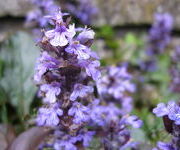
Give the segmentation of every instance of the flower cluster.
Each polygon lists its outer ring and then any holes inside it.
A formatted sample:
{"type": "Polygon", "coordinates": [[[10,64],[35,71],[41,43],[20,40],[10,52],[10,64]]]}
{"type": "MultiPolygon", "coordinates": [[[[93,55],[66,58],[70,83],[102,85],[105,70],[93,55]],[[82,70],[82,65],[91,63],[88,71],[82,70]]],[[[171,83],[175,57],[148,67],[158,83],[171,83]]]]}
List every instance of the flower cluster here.
{"type": "Polygon", "coordinates": [[[43,100],[43,106],[39,109],[36,121],[38,126],[44,126],[53,127],[55,131],[52,137],[52,142],[50,145],[56,150],[75,150],[88,147],[91,141],[95,136],[102,139],[101,142],[105,148],[116,149],[124,149],[127,147],[135,147],[137,143],[131,139],[131,134],[128,128],[129,125],[137,129],[142,125],[142,121],[135,116],[124,115],[121,109],[112,102],[110,102],[113,98],[127,100],[121,104],[126,106],[132,99],[126,96],[125,92],[134,92],[134,85],[130,83],[131,76],[127,72],[125,67],[110,67],[109,74],[110,72],[109,85],[110,83],[111,77],[114,81],[111,88],[105,86],[100,89],[100,82],[101,73],[99,70],[100,65],[99,58],[90,48],[95,34],[92,29],[84,28],[75,28],[75,24],[70,24],[69,17],[63,16],[61,12],[57,12],[50,16],[50,20],[54,22],[54,28],[50,30],[45,31],[42,40],[38,43],[42,50],[41,55],[36,62],[34,80],[39,87],[39,95],[43,100]],[[102,96],[103,89],[109,91],[112,97],[109,97],[109,101],[104,97],[102,96]],[[96,86],[98,87],[98,91],[96,90],[96,86]]]}
{"type": "Polygon", "coordinates": [[[127,72],[127,64],[122,64],[124,65],[115,66],[111,66],[106,68],[103,76],[97,83],[97,88],[99,96],[100,102],[104,104],[105,105],[97,105],[93,107],[92,112],[92,118],[95,118],[94,121],[97,125],[102,127],[102,130],[104,134],[105,132],[103,140],[105,149],[119,149],[123,150],[124,149],[131,148],[136,149],[138,143],[132,140],[131,136],[131,132],[128,130],[127,126],[131,126],[134,128],[138,128],[142,125],[142,121],[137,118],[137,116],[131,116],[127,113],[130,113],[132,109],[132,98],[128,95],[131,93],[135,91],[135,85],[131,82],[132,78],[131,74],[127,72]]]}
{"type": "MultiPolygon", "coordinates": [[[[118,149],[123,150],[128,148],[132,148],[136,149],[137,147],[138,142],[134,141],[131,137],[131,133],[129,129],[127,128],[130,126],[134,128],[138,128],[141,127],[142,123],[142,121],[138,119],[138,117],[137,116],[123,115],[121,109],[111,102],[110,103],[106,103],[106,105],[99,105],[99,103],[97,99],[94,103],[94,104],[91,115],[92,122],[94,127],[96,126],[97,130],[97,132],[100,136],[105,149],[118,149]]],[[[105,103],[104,100],[103,103],[105,103]]]]}
{"type": "Polygon", "coordinates": [[[96,16],[94,15],[96,15],[98,11],[97,7],[95,7],[91,0],[77,0],[77,5],[67,4],[67,6],[66,6],[68,10],[69,11],[83,23],[83,24],[90,25],[92,21],[92,18],[96,16]]]}
{"type": "Polygon", "coordinates": [[[154,22],[149,32],[148,39],[147,47],[146,51],[147,55],[147,60],[146,60],[140,64],[141,69],[147,71],[152,71],[156,70],[157,66],[156,65],[157,59],[157,55],[158,55],[162,54],[165,50],[165,49],[170,42],[171,41],[171,37],[170,35],[173,28],[173,17],[168,13],[156,13],[154,16],[154,22]]]}
{"type": "Polygon", "coordinates": [[[169,143],[158,142],[157,147],[159,147],[154,149],[154,150],[158,149],[163,150],[177,150],[179,149],[180,137],[180,106],[173,101],[169,101],[167,105],[163,103],[158,104],[156,108],[153,109],[153,113],[155,113],[157,117],[163,117],[164,125],[168,133],[172,134],[172,141],[169,143]]]}
{"type": "Polygon", "coordinates": [[[132,98],[127,94],[130,93],[135,92],[135,85],[131,82],[132,78],[132,76],[127,70],[127,64],[123,64],[122,66],[112,66],[108,68],[104,76],[98,82],[97,88],[101,98],[102,99],[107,100],[105,101],[113,100],[118,104],[120,105],[122,112],[126,113],[131,111],[132,107],[132,98]]]}
{"type": "Polygon", "coordinates": [[[149,46],[147,50],[148,54],[151,56],[163,53],[164,51],[164,50],[169,43],[171,39],[170,34],[172,30],[173,26],[173,20],[172,16],[168,13],[158,13],[154,15],[155,21],[151,29],[150,28],[149,37],[149,46]]]}

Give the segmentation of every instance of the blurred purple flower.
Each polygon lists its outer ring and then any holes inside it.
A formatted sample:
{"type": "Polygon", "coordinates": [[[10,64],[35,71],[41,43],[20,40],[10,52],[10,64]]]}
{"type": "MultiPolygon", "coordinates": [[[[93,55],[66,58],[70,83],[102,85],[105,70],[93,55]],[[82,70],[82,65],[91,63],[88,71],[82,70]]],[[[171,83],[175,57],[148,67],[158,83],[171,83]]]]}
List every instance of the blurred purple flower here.
{"type": "Polygon", "coordinates": [[[134,116],[130,116],[126,119],[126,123],[130,125],[135,128],[140,128],[141,127],[143,123],[141,119],[140,121],[139,118],[137,116],[133,115],[134,116]]]}
{"type": "Polygon", "coordinates": [[[149,59],[151,60],[142,61],[139,63],[140,69],[144,71],[151,72],[155,71],[156,69],[157,71],[157,60],[154,58],[149,59]]]}
{"type": "Polygon", "coordinates": [[[47,26],[49,22],[47,18],[45,17],[44,16],[52,14],[56,11],[58,10],[58,6],[54,3],[54,0],[31,0],[31,1],[35,8],[33,9],[35,10],[30,11],[27,16],[26,18],[26,22],[27,24],[31,24],[31,22],[34,22],[38,25],[36,26],[43,27],[47,27],[47,26]]]}
{"type": "Polygon", "coordinates": [[[173,17],[168,13],[156,13],[154,17],[155,22],[150,30],[149,35],[149,46],[147,50],[148,55],[152,56],[154,55],[163,53],[165,48],[169,43],[171,39],[170,34],[173,28],[173,17]]]}
{"type": "Polygon", "coordinates": [[[131,93],[135,91],[135,85],[131,82],[132,78],[132,76],[127,70],[127,65],[123,65],[121,66],[112,66],[108,68],[106,74],[98,81],[97,88],[101,98],[107,101],[111,100],[115,100],[115,102],[121,106],[121,111],[125,113],[123,114],[129,113],[132,109],[132,99],[131,97],[127,95],[127,93],[131,93]]]}
{"type": "Polygon", "coordinates": [[[179,66],[180,62],[180,47],[176,47],[176,48],[173,52],[171,59],[172,62],[170,68],[170,72],[169,70],[171,78],[170,86],[170,90],[175,93],[179,93],[180,91],[180,70],[179,66]]]}
{"type": "Polygon", "coordinates": [[[75,6],[71,4],[67,4],[67,9],[83,23],[88,25],[92,23],[93,16],[94,18],[98,12],[98,10],[96,6],[94,5],[93,4],[91,0],[78,0],[77,6],[75,6]]]}

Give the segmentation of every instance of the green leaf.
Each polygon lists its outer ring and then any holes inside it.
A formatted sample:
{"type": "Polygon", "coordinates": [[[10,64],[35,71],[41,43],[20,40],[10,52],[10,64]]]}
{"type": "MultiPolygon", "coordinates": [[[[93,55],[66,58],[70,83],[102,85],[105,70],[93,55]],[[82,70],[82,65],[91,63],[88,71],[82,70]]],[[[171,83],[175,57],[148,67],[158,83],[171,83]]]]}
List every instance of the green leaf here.
{"type": "MultiPolygon", "coordinates": [[[[3,70],[2,75],[0,79],[0,87],[4,92],[8,98],[8,102],[10,102],[13,106],[17,108],[20,115],[24,115],[29,113],[30,105],[35,95],[37,89],[36,88],[34,84],[32,79],[34,71],[34,67],[36,59],[39,54],[39,51],[32,39],[27,33],[23,32],[19,32],[11,37],[2,47],[1,51],[0,52],[0,62],[2,62],[3,66],[1,70],[3,70]]],[[[1,95],[0,98],[1,100],[1,95]]]]}
{"type": "Polygon", "coordinates": [[[140,45],[142,44],[142,40],[140,39],[138,38],[140,37],[138,37],[134,34],[130,32],[126,34],[125,39],[124,39],[127,44],[140,45]]]}
{"type": "Polygon", "coordinates": [[[101,27],[99,31],[99,33],[98,31],[96,36],[99,37],[103,37],[105,39],[112,39],[113,38],[115,33],[114,32],[113,28],[112,27],[108,25],[105,25],[101,27]]]}

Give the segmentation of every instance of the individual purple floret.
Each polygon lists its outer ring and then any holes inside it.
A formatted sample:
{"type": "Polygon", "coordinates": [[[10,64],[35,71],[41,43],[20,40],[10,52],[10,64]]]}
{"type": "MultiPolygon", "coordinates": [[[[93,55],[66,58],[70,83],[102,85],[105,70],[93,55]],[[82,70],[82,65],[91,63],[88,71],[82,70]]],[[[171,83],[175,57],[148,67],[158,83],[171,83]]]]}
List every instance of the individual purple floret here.
{"type": "Polygon", "coordinates": [[[173,28],[173,20],[172,16],[168,13],[156,13],[154,17],[154,23],[151,29],[150,28],[149,37],[149,45],[147,51],[148,55],[152,56],[155,55],[163,53],[166,47],[169,43],[171,39],[170,34],[173,28]]]}
{"type": "Polygon", "coordinates": [[[75,30],[75,26],[74,24],[70,25],[69,25],[68,29],[65,24],[61,23],[62,24],[57,24],[55,29],[47,31],[48,32],[45,32],[46,37],[49,39],[50,39],[50,44],[53,46],[66,46],[71,39],[75,36],[76,32],[75,30]]]}
{"type": "Polygon", "coordinates": [[[164,103],[159,103],[156,108],[153,109],[153,113],[155,113],[157,117],[162,117],[168,114],[169,112],[168,108],[167,107],[164,103]]]}
{"type": "Polygon", "coordinates": [[[93,17],[95,17],[98,12],[98,10],[96,6],[95,6],[91,0],[77,0],[77,4],[76,5],[68,4],[67,4],[66,8],[67,6],[68,11],[72,13],[73,15],[79,19],[80,19],[80,20],[83,24],[90,25],[92,22],[93,17]]]}
{"type": "Polygon", "coordinates": [[[166,105],[163,103],[158,104],[156,108],[153,109],[153,113],[155,113],[157,117],[169,116],[168,117],[169,119],[173,121],[174,121],[175,124],[180,125],[180,106],[175,103],[174,101],[170,101],[170,103],[169,101],[167,105],[166,105]]]}
{"type": "Polygon", "coordinates": [[[91,52],[88,47],[83,45],[78,42],[73,42],[75,43],[71,43],[70,46],[69,46],[64,50],[67,52],[71,54],[76,54],[78,59],[89,59],[91,54],[91,52]]]}
{"type": "Polygon", "coordinates": [[[44,95],[45,94],[46,95],[44,99],[44,102],[55,103],[58,95],[59,95],[61,91],[60,86],[60,84],[56,82],[54,82],[50,84],[45,84],[41,85],[40,90],[43,94],[44,95]]]}
{"type": "Polygon", "coordinates": [[[83,98],[84,97],[88,95],[89,93],[93,93],[93,89],[94,90],[92,86],[87,86],[80,84],[76,84],[74,87],[74,89],[70,97],[70,100],[73,101],[77,99],[79,97],[83,98]]]}
{"type": "Polygon", "coordinates": [[[69,108],[68,114],[69,116],[73,116],[74,117],[73,122],[76,124],[80,124],[84,122],[88,122],[90,118],[89,119],[90,109],[88,107],[84,106],[81,104],[77,102],[76,101],[70,109],[69,108]]]}
{"type": "Polygon", "coordinates": [[[57,126],[59,123],[60,122],[59,117],[63,115],[63,111],[60,109],[58,104],[54,104],[52,105],[48,108],[43,107],[39,109],[37,120],[36,120],[38,125],[41,126],[57,126]]]}

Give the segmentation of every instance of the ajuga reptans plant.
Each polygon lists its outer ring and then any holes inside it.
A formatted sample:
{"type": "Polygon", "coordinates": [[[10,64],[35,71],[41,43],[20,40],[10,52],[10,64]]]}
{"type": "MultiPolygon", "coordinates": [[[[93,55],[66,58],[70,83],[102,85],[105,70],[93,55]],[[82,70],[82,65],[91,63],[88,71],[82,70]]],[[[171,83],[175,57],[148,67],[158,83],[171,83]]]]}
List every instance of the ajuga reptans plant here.
{"type": "Polygon", "coordinates": [[[93,42],[95,32],[88,28],[76,28],[75,24],[71,24],[68,16],[59,11],[48,17],[48,18],[52,25],[52,29],[44,31],[44,35],[38,44],[41,49],[41,54],[36,63],[35,70],[34,80],[39,88],[39,92],[38,94],[42,99],[43,106],[39,108],[36,121],[38,126],[46,126],[54,129],[54,131],[47,141],[44,147],[48,146],[56,150],[73,150],[84,149],[90,146],[90,143],[94,140],[99,141],[100,145],[99,150],[102,146],[106,149],[117,149],[122,150],[128,147],[136,149],[137,143],[131,137],[131,133],[128,126],[139,128],[143,122],[136,116],[131,116],[127,114],[131,109],[131,105],[127,112],[122,111],[121,105],[127,105],[125,101],[131,101],[126,92],[134,92],[134,85],[130,83],[131,77],[127,72],[126,67],[110,67],[108,83],[102,85],[104,81],[101,77],[99,57],[90,48],[93,42]],[[103,92],[107,93],[107,97],[103,97],[103,92]],[[115,105],[119,100],[119,106],[115,105]],[[111,82],[111,86],[107,86],[111,82]]]}

